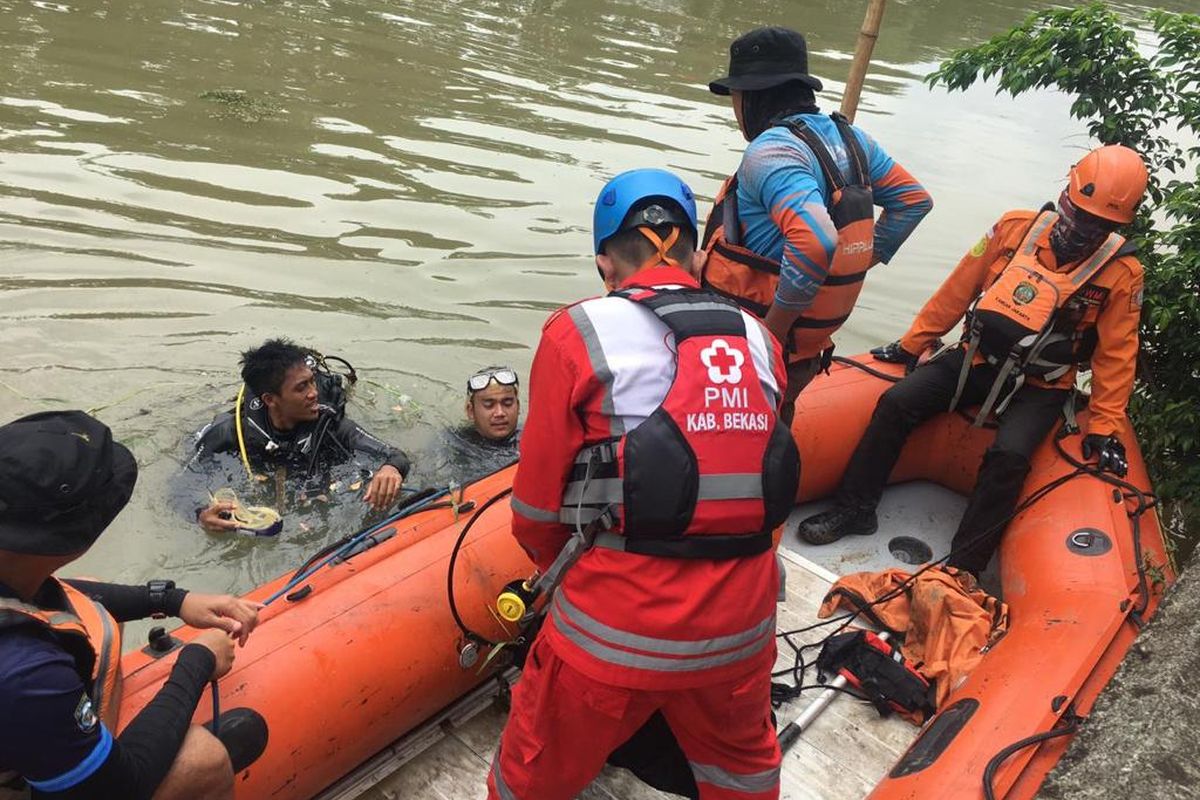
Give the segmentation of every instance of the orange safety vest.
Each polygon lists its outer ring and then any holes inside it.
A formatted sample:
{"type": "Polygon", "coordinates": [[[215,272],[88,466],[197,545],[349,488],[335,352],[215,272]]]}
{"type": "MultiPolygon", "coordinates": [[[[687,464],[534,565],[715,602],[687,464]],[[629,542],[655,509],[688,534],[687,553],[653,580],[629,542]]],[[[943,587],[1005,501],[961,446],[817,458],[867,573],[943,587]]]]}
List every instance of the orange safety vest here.
{"type": "MultiPolygon", "coordinates": [[[[850,175],[845,177],[821,139],[800,121],[783,123],[814,152],[831,190],[826,203],[838,237],[829,273],[810,304],[794,323],[786,346],[789,363],[814,358],[833,346],[831,337],[848,318],[860,294],[865,276],[874,261],[874,202],[866,155],[846,118],[837,113],[831,114],[849,155],[850,175]]],[[[732,299],[759,318],[764,318],[774,301],[781,265],[756,253],[740,244],[742,234],[737,204],[737,173],[724,182],[707,221],[702,246],[709,254],[703,278],[704,285],[732,299]]]]}
{"type": "Polygon", "coordinates": [[[968,313],[963,337],[967,350],[950,410],[956,407],[976,355],[999,369],[997,376],[975,420],[980,426],[994,407],[1001,414],[1028,375],[1049,382],[1063,376],[1087,355],[1081,345],[1085,331],[1075,328],[1066,331],[1060,323],[1060,310],[1116,257],[1125,254],[1125,238],[1112,232],[1092,254],[1072,270],[1061,272],[1055,271],[1042,264],[1037,255],[1037,242],[1059,217],[1053,210],[1044,210],[1036,218],[1009,262],[977,299],[968,313]],[[997,403],[1010,377],[1013,382],[1005,398],[997,403]]]}
{"type": "Polygon", "coordinates": [[[12,598],[0,598],[0,629],[28,624],[39,625],[55,633],[72,656],[92,704],[92,712],[111,731],[115,731],[120,702],[121,675],[120,671],[121,635],[119,625],[102,605],[63,581],[56,581],[66,595],[69,611],[46,609],[12,598]]]}

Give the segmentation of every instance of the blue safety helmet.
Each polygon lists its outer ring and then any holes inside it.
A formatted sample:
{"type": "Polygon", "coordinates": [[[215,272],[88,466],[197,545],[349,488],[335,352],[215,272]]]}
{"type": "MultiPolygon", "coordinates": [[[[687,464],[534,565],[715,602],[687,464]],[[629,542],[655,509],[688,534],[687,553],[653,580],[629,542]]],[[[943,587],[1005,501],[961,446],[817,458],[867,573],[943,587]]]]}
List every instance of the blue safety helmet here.
{"type": "Polygon", "coordinates": [[[593,228],[595,253],[602,253],[605,240],[622,231],[643,225],[657,225],[667,223],[684,226],[691,232],[694,242],[699,240],[695,200],[692,191],[680,178],[665,170],[646,168],[627,171],[611,179],[600,192],[595,205],[593,228]]]}

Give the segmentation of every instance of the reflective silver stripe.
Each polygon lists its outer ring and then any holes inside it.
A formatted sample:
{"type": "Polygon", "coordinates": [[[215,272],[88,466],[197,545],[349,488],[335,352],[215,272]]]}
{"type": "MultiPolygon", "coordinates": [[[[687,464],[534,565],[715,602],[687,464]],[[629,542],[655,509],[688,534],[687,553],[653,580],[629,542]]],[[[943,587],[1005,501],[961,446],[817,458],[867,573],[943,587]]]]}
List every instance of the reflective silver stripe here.
{"type": "MultiPolygon", "coordinates": [[[[698,500],[720,500],[762,498],[762,476],[757,473],[733,473],[731,474],[705,475],[699,477],[698,500]]],[[[622,478],[596,479],[588,481],[575,481],[568,484],[564,492],[563,505],[622,503],[624,499],[622,478]]]]}
{"type": "MultiPolygon", "coordinates": [[[[99,603],[89,599],[95,607],[102,624],[102,642],[93,642],[93,646],[96,650],[98,661],[96,672],[97,679],[93,682],[92,701],[97,714],[103,718],[106,714],[105,678],[110,668],[110,662],[113,657],[115,629],[113,621],[106,609],[99,603]]],[[[116,656],[120,656],[119,651],[116,656]]]]}
{"type": "Polygon", "coordinates": [[[556,621],[558,630],[570,641],[597,659],[614,666],[635,668],[661,672],[692,672],[726,665],[747,659],[759,653],[773,640],[773,636],[767,635],[741,649],[718,655],[703,658],[675,659],[644,655],[611,647],[596,641],[562,621],[556,608],[552,608],[551,615],[556,621]]]}
{"type": "Polygon", "coordinates": [[[582,507],[563,505],[556,519],[561,523],[572,526],[578,525],[583,526],[588,525],[602,515],[603,508],[586,506],[582,507]]]}
{"type": "Polygon", "coordinates": [[[66,624],[77,624],[82,626],[82,622],[79,617],[74,614],[60,611],[50,613],[45,619],[41,616],[44,610],[16,601],[9,603],[0,603],[0,628],[23,624],[31,622],[44,623],[52,626],[66,624]]]}
{"type": "Polygon", "coordinates": [[[1042,212],[1037,218],[1026,237],[1022,247],[1022,251],[1024,255],[1032,255],[1036,248],[1037,239],[1041,236],[1042,232],[1054,222],[1058,216],[1055,212],[1042,212]]]}
{"type": "Polygon", "coordinates": [[[567,310],[585,344],[593,372],[605,388],[601,404],[601,412],[610,419],[610,431],[612,436],[620,436],[625,433],[622,419],[616,415],[613,396],[613,386],[614,376],[608,364],[596,330],[582,305],[576,305],[567,310]]]}
{"type": "Polygon", "coordinates": [[[719,311],[736,314],[740,317],[738,309],[726,304],[715,302],[700,302],[696,303],[674,303],[658,307],[654,312],[660,316],[691,311],[719,311]]]}
{"type": "Polygon", "coordinates": [[[780,783],[780,767],[751,774],[739,774],[730,772],[715,765],[701,764],[694,762],[689,763],[697,783],[705,783],[728,790],[749,793],[762,793],[770,791],[778,787],[780,783]]]}
{"type": "Polygon", "coordinates": [[[15,598],[0,598],[0,612],[7,611],[11,611],[24,614],[39,615],[42,611],[35,606],[25,603],[15,598]]]}
{"type": "Polygon", "coordinates": [[[763,497],[762,476],[758,473],[733,473],[717,475],[702,475],[699,480],[698,499],[705,500],[714,500],[759,498],[763,497]]]}
{"type": "Polygon", "coordinates": [[[560,522],[560,517],[559,512],[544,509],[525,503],[514,495],[510,498],[510,508],[515,512],[532,521],[539,522],[560,522]]]}
{"type": "Polygon", "coordinates": [[[755,652],[762,647],[758,640],[774,630],[775,618],[773,613],[753,627],[735,634],[703,640],[682,641],[648,637],[611,627],[591,617],[574,606],[565,596],[565,592],[559,591],[554,597],[551,610],[557,621],[563,621],[563,613],[567,616],[568,623],[600,639],[618,645],[665,655],[700,656],[748,644],[755,645],[755,652]]]}
{"type": "Polygon", "coordinates": [[[501,758],[501,753],[499,747],[494,758],[491,771],[497,793],[502,800],[519,800],[503,780],[500,764],[501,758]]]}
{"type": "Polygon", "coordinates": [[[1091,277],[1108,262],[1117,249],[1121,246],[1124,240],[1116,234],[1110,234],[1104,243],[1085,264],[1076,269],[1072,277],[1072,284],[1078,286],[1091,277]]]}
{"type": "Polygon", "coordinates": [[[596,479],[596,477],[586,481],[582,480],[568,483],[565,489],[562,501],[563,505],[588,504],[597,504],[620,503],[623,499],[623,480],[619,478],[596,479]]]}

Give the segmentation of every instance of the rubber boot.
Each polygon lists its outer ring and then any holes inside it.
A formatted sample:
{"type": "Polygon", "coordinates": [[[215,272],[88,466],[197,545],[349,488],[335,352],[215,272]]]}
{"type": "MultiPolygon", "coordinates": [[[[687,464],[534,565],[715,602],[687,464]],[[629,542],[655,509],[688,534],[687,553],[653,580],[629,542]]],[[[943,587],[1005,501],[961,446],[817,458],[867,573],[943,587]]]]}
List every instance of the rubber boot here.
{"type": "Polygon", "coordinates": [[[823,545],[835,542],[847,535],[858,535],[862,536],[874,534],[879,526],[874,508],[862,508],[835,506],[833,508],[808,518],[800,523],[797,533],[801,540],[813,545],[823,545]]]}

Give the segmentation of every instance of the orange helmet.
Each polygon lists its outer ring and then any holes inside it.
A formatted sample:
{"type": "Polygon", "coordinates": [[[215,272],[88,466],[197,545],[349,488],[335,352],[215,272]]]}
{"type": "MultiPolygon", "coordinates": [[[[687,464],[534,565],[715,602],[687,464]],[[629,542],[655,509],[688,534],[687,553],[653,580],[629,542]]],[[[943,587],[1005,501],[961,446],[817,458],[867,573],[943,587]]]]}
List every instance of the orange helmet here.
{"type": "Polygon", "coordinates": [[[1070,169],[1068,190],[1070,200],[1079,208],[1095,216],[1121,223],[1131,223],[1148,184],[1148,172],[1144,162],[1136,151],[1121,145],[1106,145],[1091,151],[1070,169]]]}

